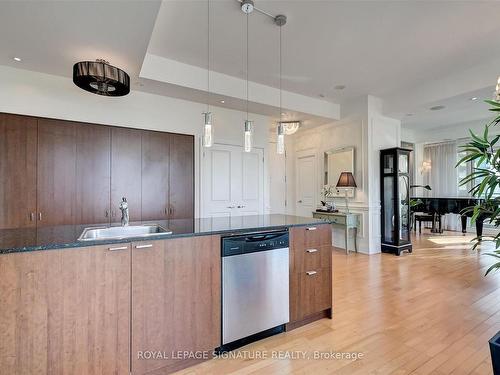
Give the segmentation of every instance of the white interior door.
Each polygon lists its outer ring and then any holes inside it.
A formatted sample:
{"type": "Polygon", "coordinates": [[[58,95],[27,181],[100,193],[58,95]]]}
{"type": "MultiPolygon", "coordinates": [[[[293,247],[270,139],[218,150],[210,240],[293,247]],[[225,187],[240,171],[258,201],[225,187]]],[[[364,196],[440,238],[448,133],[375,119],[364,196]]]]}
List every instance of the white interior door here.
{"type": "Polygon", "coordinates": [[[296,161],[297,171],[296,188],[297,196],[296,211],[297,215],[302,216],[310,217],[316,208],[316,156],[311,154],[309,155],[298,156],[296,161]]]}
{"type": "Polygon", "coordinates": [[[264,182],[263,149],[255,148],[249,153],[243,152],[243,147],[239,146],[215,144],[209,149],[203,150],[202,175],[202,216],[207,217],[254,215],[262,214],[264,203],[264,182]]]}

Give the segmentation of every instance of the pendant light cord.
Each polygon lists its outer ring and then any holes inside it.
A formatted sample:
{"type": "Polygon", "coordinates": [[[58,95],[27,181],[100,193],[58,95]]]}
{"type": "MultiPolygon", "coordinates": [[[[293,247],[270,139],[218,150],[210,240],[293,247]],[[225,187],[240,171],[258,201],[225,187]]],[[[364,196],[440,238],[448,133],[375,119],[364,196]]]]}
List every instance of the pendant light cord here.
{"type": "Polygon", "coordinates": [[[210,0],[207,0],[207,114],[210,110],[210,58],[210,0]]]}
{"type": "Polygon", "coordinates": [[[281,126],[282,118],[282,26],[279,26],[279,94],[280,92],[279,101],[279,112],[280,110],[279,116],[280,120],[280,124],[281,126]]]}
{"type": "Polygon", "coordinates": [[[247,100],[246,105],[246,119],[248,122],[249,104],[249,15],[247,12],[246,17],[246,96],[247,100]]]}

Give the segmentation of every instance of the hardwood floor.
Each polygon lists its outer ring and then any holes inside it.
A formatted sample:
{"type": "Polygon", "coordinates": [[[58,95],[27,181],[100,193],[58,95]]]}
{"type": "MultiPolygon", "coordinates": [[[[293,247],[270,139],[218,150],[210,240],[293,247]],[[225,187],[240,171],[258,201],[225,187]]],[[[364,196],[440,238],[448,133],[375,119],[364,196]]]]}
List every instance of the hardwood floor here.
{"type": "Polygon", "coordinates": [[[440,236],[431,236],[427,233],[415,236],[413,254],[404,253],[399,257],[387,254],[372,255],[352,254],[348,256],[341,250],[333,250],[333,320],[324,319],[283,334],[269,338],[242,348],[238,352],[242,358],[218,358],[185,370],[178,374],[416,374],[492,374],[488,341],[500,328],[500,273],[485,277],[484,273],[492,259],[480,255],[492,248],[485,245],[478,253],[469,251],[471,235],[463,236],[459,233],[448,232],[440,236]],[[364,356],[358,360],[346,359],[272,359],[273,351],[287,351],[298,356],[300,351],[313,358],[314,351],[360,353],[364,356]],[[264,359],[253,358],[260,353],[268,357],[264,359]]]}

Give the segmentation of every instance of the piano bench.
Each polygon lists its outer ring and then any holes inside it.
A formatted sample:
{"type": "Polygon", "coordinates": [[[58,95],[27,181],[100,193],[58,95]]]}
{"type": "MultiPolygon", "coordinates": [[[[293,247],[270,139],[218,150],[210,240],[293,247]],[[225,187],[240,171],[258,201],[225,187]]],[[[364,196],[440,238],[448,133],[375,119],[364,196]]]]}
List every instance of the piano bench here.
{"type": "MultiPolygon", "coordinates": [[[[424,213],[420,213],[422,214],[415,214],[414,217],[415,222],[414,229],[416,232],[416,224],[418,220],[419,226],[419,234],[421,234],[421,226],[422,222],[431,222],[433,231],[435,230],[434,225],[435,227],[434,216],[435,215],[424,213]]],[[[441,230],[441,218],[440,215],[438,218],[439,222],[439,226],[441,230]]]]}

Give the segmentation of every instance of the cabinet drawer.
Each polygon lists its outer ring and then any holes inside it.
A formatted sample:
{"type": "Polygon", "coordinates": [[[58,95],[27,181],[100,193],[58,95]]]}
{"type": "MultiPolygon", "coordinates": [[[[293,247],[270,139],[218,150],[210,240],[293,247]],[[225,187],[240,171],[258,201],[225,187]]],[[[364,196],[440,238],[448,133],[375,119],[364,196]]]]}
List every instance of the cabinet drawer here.
{"type": "Polygon", "coordinates": [[[291,274],[290,305],[290,314],[291,322],[297,321],[316,313],[331,308],[332,304],[332,277],[330,268],[312,269],[305,271],[291,274]]]}
{"type": "Polygon", "coordinates": [[[332,249],[331,245],[321,245],[323,246],[318,246],[306,248],[292,247],[291,256],[291,263],[290,267],[292,272],[304,272],[313,269],[326,268],[330,268],[331,266],[332,249]]]}
{"type": "Polygon", "coordinates": [[[346,223],[346,216],[332,216],[334,215],[330,216],[330,221],[331,223],[345,225],[346,223]]]}
{"type": "Polygon", "coordinates": [[[326,224],[317,224],[308,226],[300,227],[296,227],[292,228],[291,233],[291,241],[292,247],[297,248],[308,248],[318,246],[327,245],[331,245],[331,228],[330,224],[324,223],[326,224]]]}

